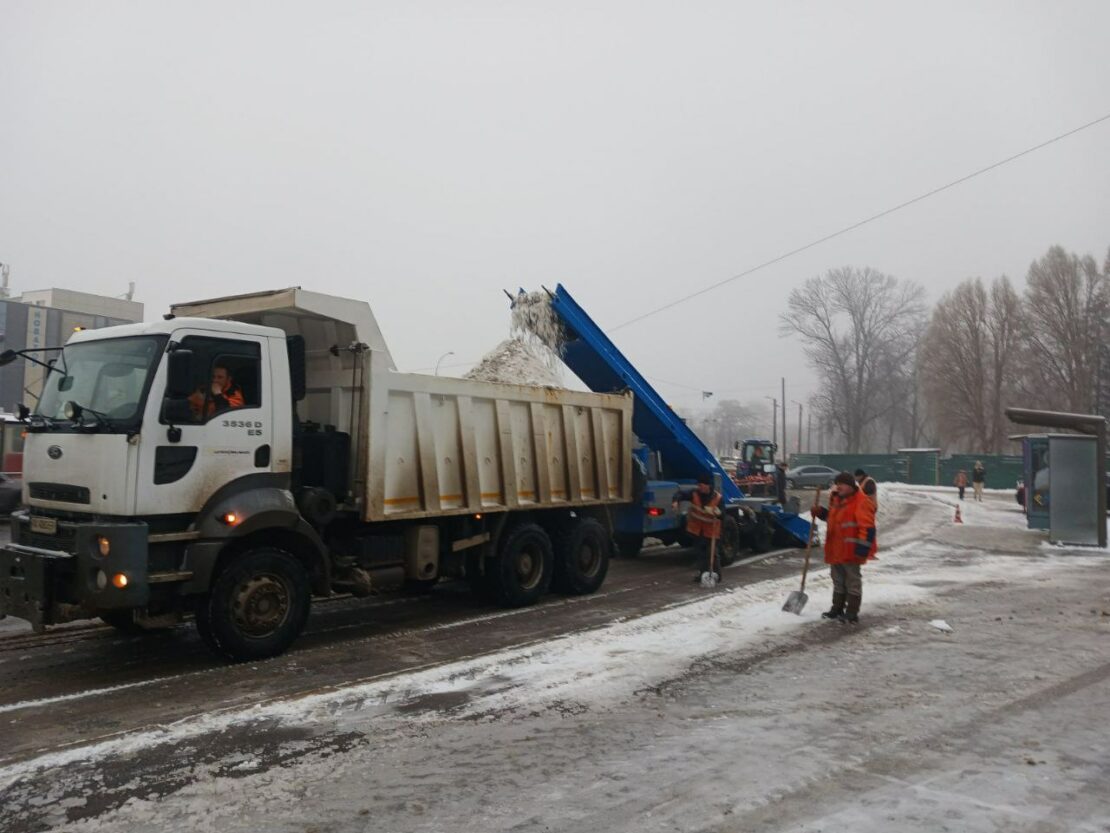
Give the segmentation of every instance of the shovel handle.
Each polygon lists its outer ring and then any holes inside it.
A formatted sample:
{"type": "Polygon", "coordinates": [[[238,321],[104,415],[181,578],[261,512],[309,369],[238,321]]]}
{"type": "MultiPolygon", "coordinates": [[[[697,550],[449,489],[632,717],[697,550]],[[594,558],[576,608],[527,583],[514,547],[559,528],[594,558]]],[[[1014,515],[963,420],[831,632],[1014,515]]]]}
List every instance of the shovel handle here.
{"type": "MultiPolygon", "coordinates": [[[[805,558],[801,583],[801,592],[804,592],[805,586],[810,560],[810,555],[816,527],[816,519],[811,519],[810,529],[805,552],[805,558]]],[[[813,507],[817,507],[820,505],[821,489],[819,486],[816,491],[813,507]]]]}

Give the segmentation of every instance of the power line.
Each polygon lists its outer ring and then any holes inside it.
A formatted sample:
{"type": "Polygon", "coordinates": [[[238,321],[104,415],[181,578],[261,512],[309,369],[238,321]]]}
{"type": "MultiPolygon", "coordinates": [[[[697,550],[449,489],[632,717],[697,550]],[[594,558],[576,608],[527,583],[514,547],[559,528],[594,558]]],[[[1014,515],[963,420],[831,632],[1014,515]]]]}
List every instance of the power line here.
{"type": "Polygon", "coordinates": [[[711,391],[718,396],[723,396],[761,390],[772,389],[778,390],[779,386],[779,382],[775,382],[771,384],[750,386],[743,388],[722,390],[711,386],[704,386],[698,387],[672,381],[653,376],[649,376],[645,375],[644,378],[652,382],[664,384],[698,393],[705,391],[711,391]]]}
{"type": "Polygon", "coordinates": [[[1010,156],[915,197],[771,259],[730,277],[715,283],[612,327],[608,331],[613,332],[643,320],[665,310],[686,302],[826,242],[950,189],[981,175],[1014,161],[1110,119],[1110,113],[1010,156]]]}

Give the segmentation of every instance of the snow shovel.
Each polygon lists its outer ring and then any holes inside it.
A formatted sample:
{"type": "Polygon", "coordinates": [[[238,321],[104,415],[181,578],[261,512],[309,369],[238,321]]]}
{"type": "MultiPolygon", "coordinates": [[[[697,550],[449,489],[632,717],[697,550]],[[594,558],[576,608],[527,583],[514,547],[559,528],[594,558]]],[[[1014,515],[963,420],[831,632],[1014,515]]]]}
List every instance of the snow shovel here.
{"type": "MultiPolygon", "coordinates": [[[[783,607],[782,611],[801,615],[800,614],[808,600],[808,595],[804,592],[810,559],[810,555],[816,527],[816,522],[812,521],[805,552],[805,558],[800,590],[791,592],[783,607]]],[[[821,489],[817,488],[814,506],[820,505],[821,489]]]]}
{"type": "Polygon", "coordinates": [[[700,583],[703,588],[712,588],[716,586],[719,578],[718,574],[715,570],[716,566],[715,556],[716,542],[716,538],[711,538],[710,543],[708,571],[701,572],[700,583]]]}

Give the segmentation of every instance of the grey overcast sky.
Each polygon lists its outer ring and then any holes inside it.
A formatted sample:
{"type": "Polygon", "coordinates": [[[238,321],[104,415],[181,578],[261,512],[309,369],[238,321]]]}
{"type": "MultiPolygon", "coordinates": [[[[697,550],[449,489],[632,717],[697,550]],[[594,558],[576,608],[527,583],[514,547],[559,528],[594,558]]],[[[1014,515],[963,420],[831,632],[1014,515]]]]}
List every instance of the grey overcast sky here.
{"type": "MultiPolygon", "coordinates": [[[[61,2],[0,0],[0,260],[11,264],[14,291],[55,286],[119,295],[133,279],[152,319],[175,301],[294,285],[370,301],[402,370],[477,359],[508,333],[507,302],[501,290],[564,283],[603,326],[612,326],[1110,111],[1110,2],[1088,2],[557,2],[61,2]]],[[[1110,126],[1107,122],[916,206],[619,332],[613,339],[678,407],[698,404],[703,387],[721,398],[761,399],[788,376],[788,399],[802,398],[813,384],[798,346],[777,336],[777,317],[791,288],[832,266],[865,265],[926,284],[934,298],[968,275],[1023,277],[1031,261],[1055,243],[1102,260],[1110,243],[1110,126]]]]}

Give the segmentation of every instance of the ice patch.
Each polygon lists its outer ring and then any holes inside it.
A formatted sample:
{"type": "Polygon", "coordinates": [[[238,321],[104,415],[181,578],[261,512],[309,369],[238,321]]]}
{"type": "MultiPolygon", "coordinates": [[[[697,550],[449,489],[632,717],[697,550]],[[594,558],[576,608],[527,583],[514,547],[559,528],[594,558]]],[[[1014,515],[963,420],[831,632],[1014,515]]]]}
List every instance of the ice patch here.
{"type": "Polygon", "coordinates": [[[939,619],[930,621],[929,625],[939,631],[946,633],[952,633],[953,629],[945,620],[939,619]]]}

